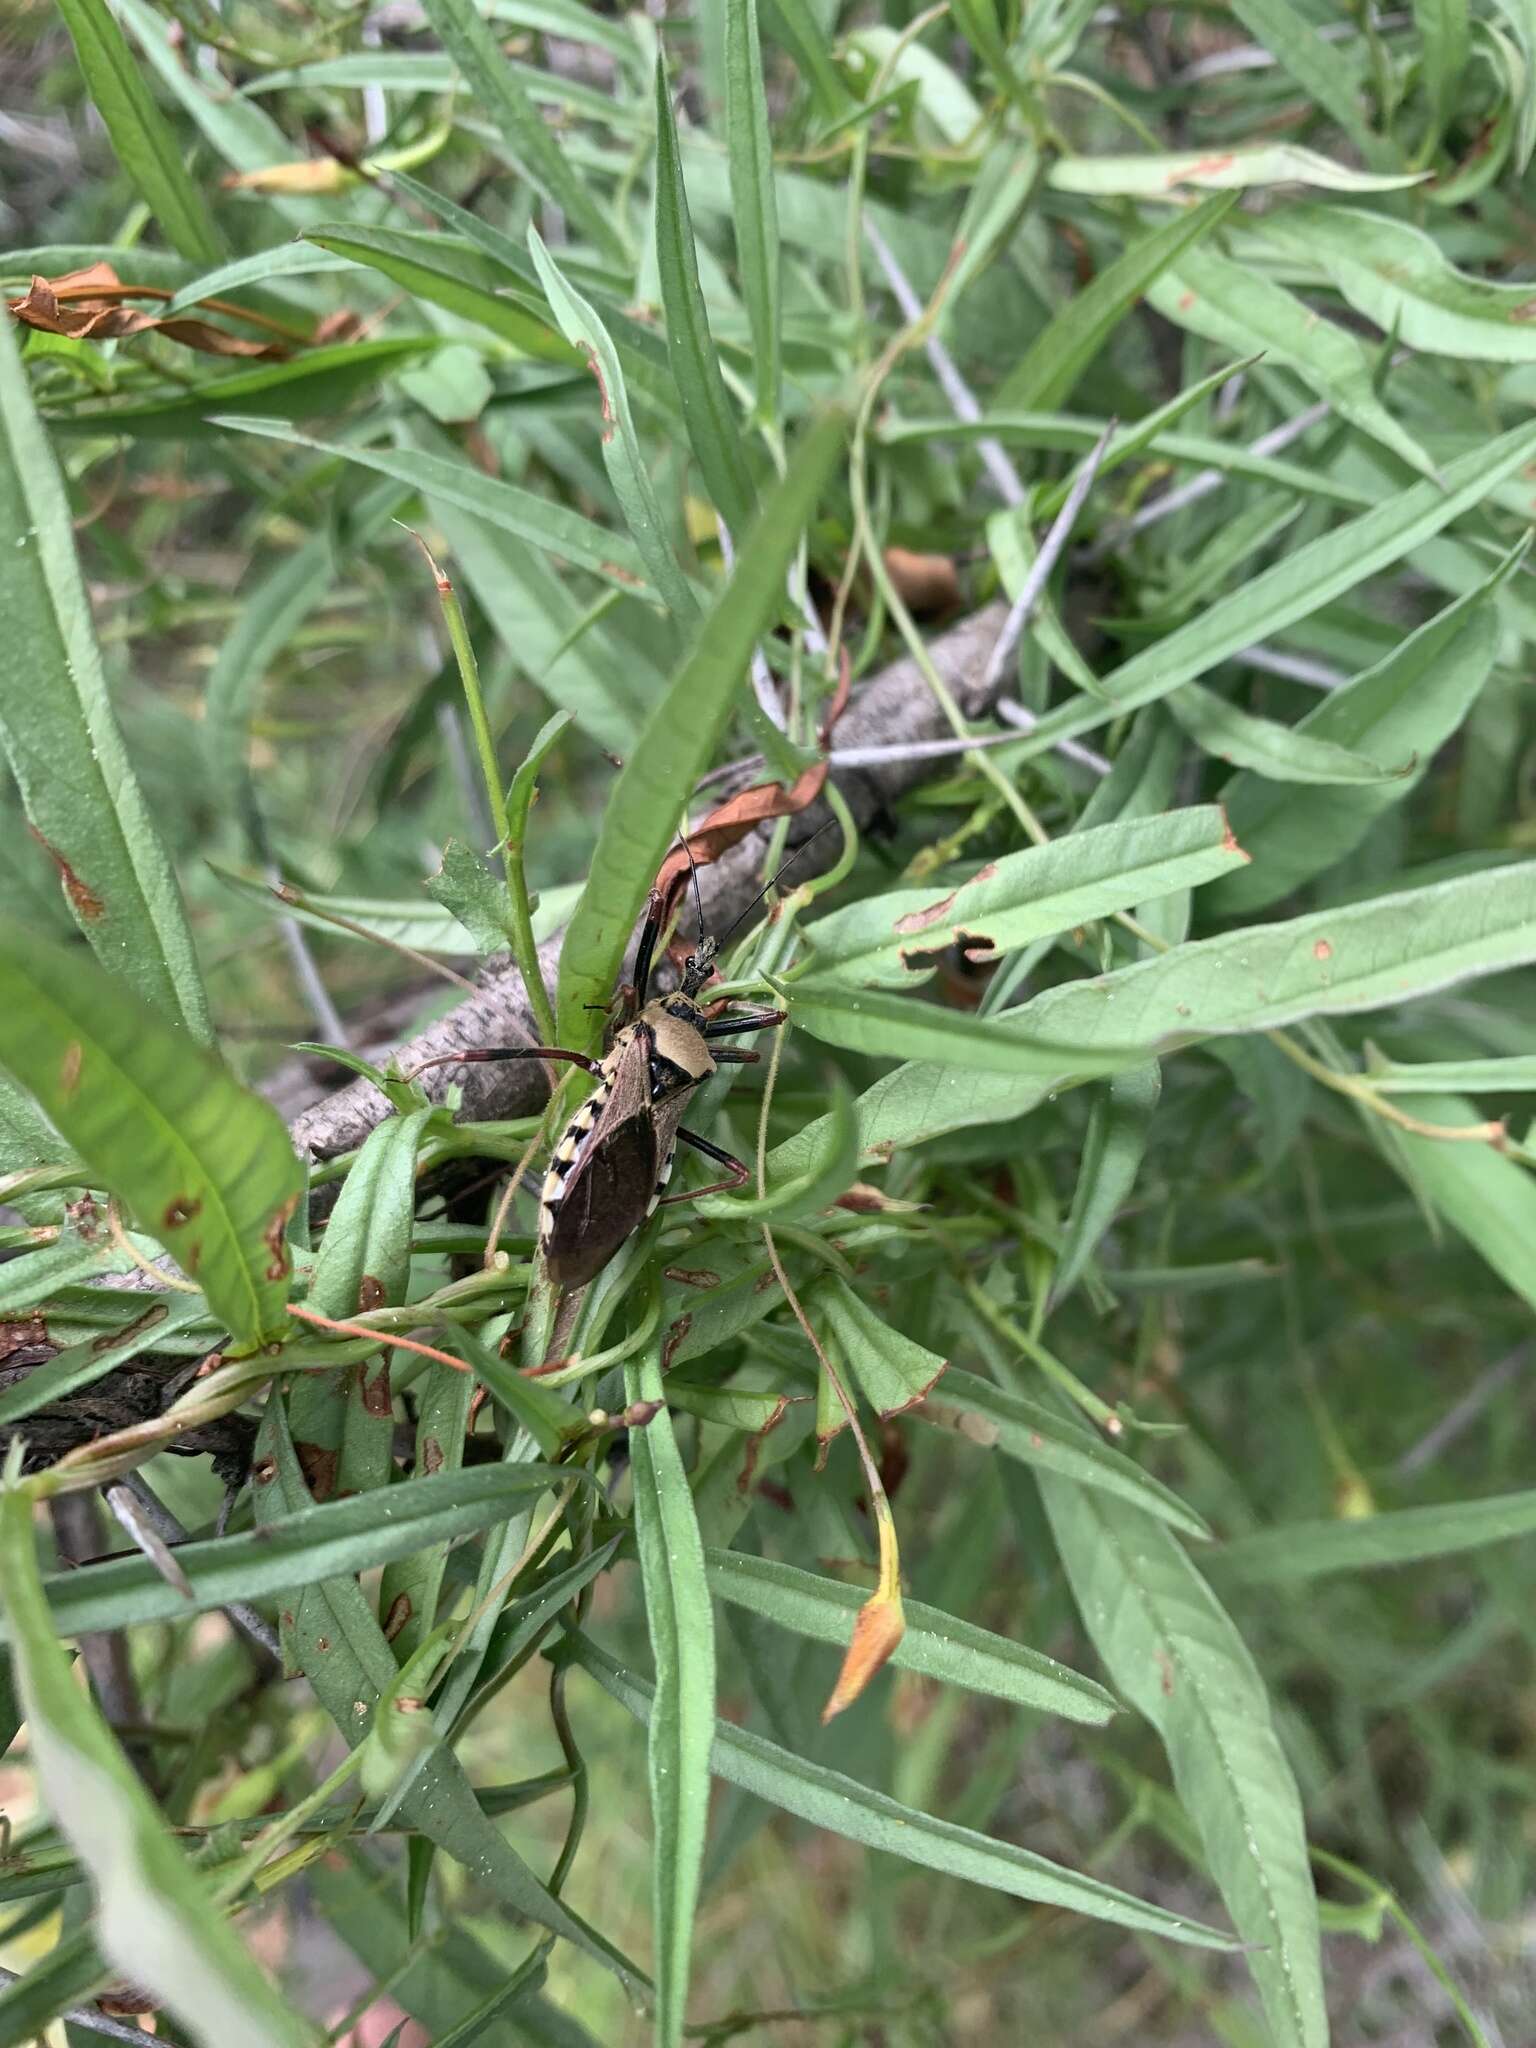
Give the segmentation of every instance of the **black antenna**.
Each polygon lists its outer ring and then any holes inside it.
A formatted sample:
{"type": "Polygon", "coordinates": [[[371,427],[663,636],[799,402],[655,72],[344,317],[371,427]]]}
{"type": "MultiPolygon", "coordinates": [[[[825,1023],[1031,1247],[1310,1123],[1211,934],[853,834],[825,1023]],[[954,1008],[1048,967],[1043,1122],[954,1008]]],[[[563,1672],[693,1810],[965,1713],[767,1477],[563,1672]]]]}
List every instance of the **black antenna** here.
{"type": "Polygon", "coordinates": [[[789,868],[798,861],[815,841],[837,821],[830,817],[793,851],[759,892],[754,896],[728,929],[715,942],[717,952],[722,951],[726,943],[750,913],[776,885],[789,868]]]}
{"type": "Polygon", "coordinates": [[[705,919],[697,868],[692,852],[688,835],[684,833],[681,841],[682,847],[688,860],[696,904],[698,922],[698,945],[701,950],[705,939],[705,919]]]}

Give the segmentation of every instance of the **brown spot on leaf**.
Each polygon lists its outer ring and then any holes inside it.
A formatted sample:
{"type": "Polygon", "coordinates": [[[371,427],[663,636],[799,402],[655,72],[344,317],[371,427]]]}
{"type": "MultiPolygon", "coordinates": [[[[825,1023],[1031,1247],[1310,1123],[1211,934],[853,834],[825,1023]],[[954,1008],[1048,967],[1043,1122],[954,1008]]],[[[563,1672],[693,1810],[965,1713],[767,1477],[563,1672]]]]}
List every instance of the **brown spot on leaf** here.
{"type": "Polygon", "coordinates": [[[1192,291],[1187,290],[1180,295],[1177,304],[1180,311],[1189,311],[1197,302],[1196,294],[1192,291]]]}
{"type": "Polygon", "coordinates": [[[1528,322],[1536,319],[1536,296],[1510,309],[1508,316],[1511,322],[1528,322]]]}
{"type": "Polygon", "coordinates": [[[413,1605],[409,1595],[401,1591],[391,1604],[383,1625],[383,1632],[387,1640],[392,1642],[412,1617],[413,1605]]]}
{"type": "Polygon", "coordinates": [[[441,1469],[445,1461],[445,1454],[440,1440],[433,1436],[427,1436],[423,1441],[420,1460],[423,1473],[429,1476],[441,1469]]]}
{"type": "Polygon", "coordinates": [[[330,1639],[324,1636],[318,1636],[315,1640],[315,1647],[317,1652],[324,1653],[328,1652],[331,1646],[330,1639]]]}
{"type": "Polygon", "coordinates": [[[359,1386],[363,1408],[367,1414],[376,1419],[386,1419],[393,1413],[389,1367],[386,1359],[371,1381],[360,1369],[359,1374],[359,1386]]]}
{"type": "Polygon", "coordinates": [[[664,1341],[661,1363],[663,1373],[669,1370],[678,1349],[688,1336],[693,1319],[691,1314],[684,1314],[673,1322],[664,1341]]]}
{"type": "Polygon", "coordinates": [[[1245,861],[1251,861],[1251,856],[1238,842],[1224,809],[1222,813],[1223,830],[1222,851],[1239,857],[1245,861]]]}
{"type": "Polygon", "coordinates": [[[704,1290],[719,1286],[720,1275],[711,1269],[689,1269],[677,1267],[669,1267],[664,1270],[664,1277],[678,1284],[704,1290]]]}
{"type": "Polygon", "coordinates": [[[251,1476],[254,1484],[265,1487],[277,1477],[277,1462],[273,1456],[265,1456],[255,1461],[251,1468],[251,1476]]]}
{"type": "Polygon", "coordinates": [[[948,1368],[948,1359],[940,1362],[937,1370],[926,1384],[907,1399],[890,1407],[878,1411],[882,1421],[888,1421],[922,1404],[948,1368]]]}
{"type": "Polygon", "coordinates": [[[368,1313],[388,1304],[388,1291],[383,1281],[371,1274],[364,1274],[359,1282],[358,1293],[358,1313],[368,1313]]]}
{"type": "Polygon", "coordinates": [[[905,914],[895,920],[893,928],[898,935],[908,936],[927,930],[940,921],[949,913],[956,899],[957,891],[953,891],[941,900],[920,910],[905,914]]]}
{"type": "Polygon", "coordinates": [[[600,394],[603,429],[602,438],[605,443],[611,441],[615,422],[615,417],[600,360],[596,349],[589,343],[580,345],[585,347],[587,366],[597,382],[600,394]]]}
{"type": "Polygon", "coordinates": [[[265,1270],[265,1276],[269,1281],[278,1282],[287,1276],[290,1266],[285,1234],[286,1226],[298,1203],[299,1196],[296,1191],[274,1214],[263,1232],[263,1240],[272,1256],[265,1270]]]}
{"type": "Polygon", "coordinates": [[[105,905],[99,895],[84,882],[61,852],[49,842],[35,826],[28,824],[28,831],[57,867],[62,888],[74,914],[82,922],[94,922],[104,914],[105,905]]]}
{"type": "Polygon", "coordinates": [[[163,1213],[162,1222],[167,1229],[181,1228],[193,1220],[202,1208],[201,1198],[188,1195],[177,1195],[168,1203],[163,1213]]]}
{"type": "Polygon", "coordinates": [[[1197,182],[1219,176],[1233,165],[1235,160],[1232,154],[1219,154],[1203,158],[1194,164],[1169,174],[1165,183],[1171,188],[1183,182],[1197,182]]]}
{"type": "Polygon", "coordinates": [[[1325,938],[1319,938],[1313,945],[1313,956],[1319,961],[1327,961],[1332,957],[1333,951],[1331,943],[1325,938]]]}
{"type": "Polygon", "coordinates": [[[1156,1653],[1160,1674],[1160,1689],[1165,1697],[1171,1697],[1175,1687],[1175,1672],[1172,1660],[1166,1648],[1159,1646],[1156,1653]]]}
{"type": "Polygon", "coordinates": [[[62,1094],[67,1098],[73,1095],[79,1083],[83,1058],[82,1047],[79,1041],[69,1041],[66,1045],[60,1061],[59,1084],[62,1094]]]}
{"type": "Polygon", "coordinates": [[[100,1355],[126,1345],[148,1329],[153,1327],[165,1318],[169,1312],[165,1304],[155,1304],[128,1325],[115,1331],[105,1332],[92,1341],[90,1348],[93,1355],[100,1355]]]}
{"type": "Polygon", "coordinates": [[[338,1450],[307,1442],[295,1442],[295,1454],[309,1491],[316,1502],[322,1502],[330,1498],[335,1486],[338,1466],[338,1450]]]}

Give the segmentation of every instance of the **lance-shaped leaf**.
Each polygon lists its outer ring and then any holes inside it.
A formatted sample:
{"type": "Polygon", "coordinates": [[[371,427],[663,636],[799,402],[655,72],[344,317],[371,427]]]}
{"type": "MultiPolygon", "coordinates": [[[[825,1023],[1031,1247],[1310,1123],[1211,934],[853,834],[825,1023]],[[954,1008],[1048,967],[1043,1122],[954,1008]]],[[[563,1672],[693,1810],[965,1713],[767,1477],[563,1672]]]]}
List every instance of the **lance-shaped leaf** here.
{"type": "Polygon", "coordinates": [[[1165,1744],[1179,1800],[1198,1830],[1207,1861],[1249,1951],[1248,1958],[1275,2040],[1290,2048],[1326,2048],[1328,2029],[1322,1986],[1318,1917],[1301,1804],[1286,1755],[1275,1735],[1264,1685],[1236,1628],[1167,1527],[1122,1502],[1045,1473],[1040,1489],[1083,1622],[1118,1689],[1151,1721],[1165,1744]]]}
{"type": "MultiPolygon", "coordinates": [[[[1102,1724],[1116,1711],[1114,1698],[1099,1685],[1046,1656],[930,1606],[905,1600],[905,1632],[889,1659],[893,1666],[1083,1723],[1102,1724]]],[[[713,1548],[705,1552],[709,1587],[716,1596],[749,1609],[778,1625],[816,1640],[846,1646],[866,1596],[860,1588],[774,1560],[713,1548]]]]}
{"type": "Polygon", "coordinates": [[[1359,1518],[1295,1522],[1242,1537],[1211,1552],[1211,1567],[1232,1583],[1243,1585],[1286,1585],[1346,1572],[1401,1565],[1460,1553],[1536,1534],[1536,1491],[1528,1490],[1481,1499],[1382,1512],[1359,1518]]]}
{"type": "MultiPolygon", "coordinates": [[[[165,1581],[149,1561],[133,1555],[104,1559],[90,1568],[51,1575],[44,1584],[57,1634],[74,1635],[162,1621],[239,1602],[276,1600],[319,1582],[365,1572],[437,1544],[459,1540],[502,1522],[561,1480],[551,1467],[532,1465],[481,1467],[399,1482],[388,1489],[387,1501],[364,1495],[278,1508],[262,1527],[177,1545],[176,1556],[192,1592],[190,1597],[165,1581]]],[[[467,1373],[455,1377],[472,1385],[467,1373]]]]}
{"type": "Polygon", "coordinates": [[[1413,762],[1410,774],[1392,781],[1348,789],[1292,788],[1244,772],[1229,782],[1223,794],[1233,826],[1252,857],[1250,866],[1217,882],[1210,903],[1220,915],[1241,915],[1276,901],[1351,853],[1384,811],[1404,800],[1420,783],[1435,754],[1464,721],[1492,671],[1498,644],[1498,617],[1485,585],[1450,605],[1340,689],[1331,692],[1295,727],[1293,736],[1324,739],[1386,761],[1413,762]]]}
{"type": "Polygon", "coordinates": [[[833,413],[814,426],[791,460],[788,473],[766,501],[758,522],[739,551],[735,571],[701,626],[691,652],[651,714],[608,799],[589,876],[562,948],[558,1023],[561,1044],[581,1048],[595,1042],[597,1026],[587,1004],[607,1005],[637,913],[674,835],[677,808],[710,760],[747,670],[755,644],[780,604],[785,574],[842,441],[841,416],[833,413]]]}
{"type": "Polygon", "coordinates": [[[492,30],[471,0],[426,0],[428,19],[482,110],[496,126],[512,163],[556,206],[611,259],[623,261],[624,245],[611,213],[601,205],[506,60],[492,30]]]}
{"type": "Polygon", "coordinates": [[[1127,313],[1165,269],[1214,228],[1235,203],[1233,194],[1215,194],[1135,241],[1082,290],[1075,293],[1038,336],[995,394],[993,406],[1023,411],[1058,406],[1069,396],[1080,375],[1127,313]]]}
{"type": "Polygon", "coordinates": [[[763,75],[756,0],[734,0],[725,16],[726,123],[732,213],[742,294],[747,307],[755,375],[757,417],[765,424],[779,420],[781,372],[780,237],[769,113],[763,75]]]}
{"type": "Polygon", "coordinates": [[[742,429],[724,384],[704,302],[665,62],[658,58],[656,78],[657,133],[656,255],[667,328],[667,345],[688,437],[712,500],[732,535],[743,534],[757,510],[756,493],[743,451],[742,429]]]}
{"type": "Polygon", "coordinates": [[[630,543],[569,508],[485,474],[471,464],[437,456],[422,449],[371,448],[323,441],[267,421],[230,419],[229,426],[351,462],[419,490],[594,573],[629,594],[655,598],[639,553],[630,543]]]}
{"type": "Polygon", "coordinates": [[[1429,235],[1409,223],[1355,208],[1302,205],[1253,219],[1258,231],[1286,253],[1317,264],[1351,306],[1404,346],[1438,356],[1511,363],[1536,361],[1536,295],[1527,283],[1502,283],[1473,276],[1454,267],[1429,235]]]}
{"type": "Polygon", "coordinates": [[[209,1895],[207,1881],[191,1865],[86,1692],[76,1683],[68,1655],[59,1643],[38,1572],[30,1494],[12,1485],[0,1500],[0,1581],[32,1748],[46,1801],[90,1876],[97,1903],[94,1931],[104,1953],[127,1978],[161,2000],[204,2048],[317,2048],[318,2030],[291,2010],[270,1985],[209,1895]]]}
{"type": "MultiPolygon", "coordinates": [[[[807,1760],[751,1731],[717,1720],[710,1766],[716,1775],[825,1830],[897,1856],[920,1867],[960,1877],[1021,1898],[1057,1905],[1095,1918],[1211,1948],[1231,1948],[1230,1938],[1200,1923],[1143,1902],[1034,1853],[912,1808],[843,1774],[807,1760]]],[[[652,1711],[653,1689],[618,1664],[586,1636],[574,1634],[565,1653],[641,1721],[652,1711]]]]}
{"type": "Polygon", "coordinates": [[[34,408],[8,315],[0,316],[0,558],[5,561],[6,619],[0,638],[0,747],[20,790],[27,820],[54,862],[70,912],[98,956],[143,996],[201,1040],[211,1036],[206,1001],[188,923],[168,856],[134,775],[111,704],[75,548],[70,505],[52,449],[34,408]]]}
{"type": "Polygon", "coordinates": [[[1161,1091],[1161,1070],[1156,1060],[1112,1076],[1095,1100],[1052,1286],[1052,1300],[1059,1303],[1074,1287],[1134,1186],[1161,1091]]]}
{"type": "Polygon", "coordinates": [[[867,984],[899,987],[930,971],[933,956],[956,944],[971,958],[985,961],[1040,939],[1224,875],[1245,864],[1246,854],[1233,838],[1220,807],[1207,805],[1093,827],[986,864],[949,892],[900,888],[832,912],[804,928],[802,936],[812,949],[812,972],[867,984]]]}
{"type": "Polygon", "coordinates": [[[284,1328],[289,1263],[284,1231],[304,1184],[304,1174],[278,1113],[93,961],[0,920],[0,1063],[24,1084],[85,1163],[94,1182],[119,1196],[141,1228],[162,1243],[199,1287],[240,1348],[256,1347],[284,1328]]]}
{"type": "Polygon", "coordinates": [[[534,229],[530,229],[530,250],[558,325],[568,341],[580,350],[596,379],[601,405],[603,460],[635,545],[652,583],[675,618],[686,627],[698,617],[698,602],[680,566],[632,416],[623,367],[612,337],[593,306],[570,284],[534,229]]]}
{"type": "Polygon", "coordinates": [[[1207,247],[1190,250],[1148,290],[1149,301],[1168,319],[1241,355],[1261,350],[1290,367],[1344,418],[1424,475],[1434,476],[1434,464],[1424,449],[1393,416],[1375,393],[1371,362],[1360,340],[1331,322],[1274,280],[1207,247]]]}
{"type": "MultiPolygon", "coordinates": [[[[840,1279],[833,1276],[814,1296],[815,1307],[825,1314],[830,1330],[855,1386],[883,1421],[899,1415],[923,1401],[945,1372],[947,1361],[883,1322],[874,1309],[840,1279]]],[[[840,1405],[833,1407],[834,1430],[845,1426],[846,1417],[840,1405]]]]}
{"type": "Polygon", "coordinates": [[[183,165],[181,147],[152,95],[139,63],[106,0],[60,0],[60,10],[73,42],[86,87],[122,165],[166,238],[185,256],[204,266],[217,263],[225,252],[206,198],[183,165]]]}
{"type": "MultiPolygon", "coordinates": [[[[509,1908],[567,1939],[632,1982],[640,1976],[620,1953],[556,1898],[515,1851],[481,1807],[458,1757],[441,1743],[421,1760],[413,1776],[396,1797],[408,1822],[467,1868],[509,1908]]],[[[312,1587],[313,1599],[296,1617],[284,1616],[284,1635],[310,1684],[350,1748],[367,1740],[381,1702],[400,1677],[395,1658],[365,1595],[352,1576],[330,1576],[312,1587]]],[[[255,1505],[258,1524],[270,1525],[283,1516],[308,1510],[309,1496],[279,1402],[269,1402],[261,1440],[269,1457],[259,1466],[255,1505]]],[[[358,1497],[376,1521],[387,1519],[384,1502],[378,1495],[358,1497]]],[[[459,1487],[477,1475],[464,1473],[451,1483],[459,1487]]]]}
{"type": "Polygon", "coordinates": [[[1244,145],[1225,151],[1204,150],[1062,157],[1047,172],[1047,183],[1058,190],[1090,194],[1160,197],[1184,188],[1229,189],[1297,182],[1322,189],[1359,193],[1396,189],[1422,182],[1428,172],[1382,173],[1356,170],[1308,148],[1293,143],[1244,145]]]}
{"type": "Polygon", "coordinates": [[[1095,1052],[1138,1045],[1148,1050],[1222,1033],[1267,1029],[1312,1017],[1383,1008],[1536,959],[1536,863],[1526,862],[1181,945],[1161,956],[1099,977],[1055,987],[1005,1015],[1003,1025],[1017,1029],[1025,1042],[1081,1043],[1088,1058],[1095,1052]]]}
{"type": "Polygon", "coordinates": [[[1198,1538],[1210,1535],[1200,1516],[1170,1489],[1140,1468],[1133,1459],[1101,1442],[1097,1436],[1064,1420],[1059,1411],[952,1366],[933,1395],[912,1411],[915,1420],[948,1429],[984,1450],[996,1449],[1042,1472],[1056,1473],[1086,1487],[1130,1502],[1147,1514],[1198,1538]]]}
{"type": "Polygon", "coordinates": [[[692,1947],[709,1805],[709,1755],[714,1721],[715,1667],[713,1613],[705,1577],[704,1554],[689,1483],[666,1408],[659,1349],[653,1346],[639,1364],[625,1368],[628,1400],[656,1404],[655,1415],[629,1435],[634,1476],[634,1526],[656,1682],[648,1743],[650,1800],[653,1832],[652,1886],[657,1999],[654,2039],[658,2048],[677,2048],[683,2038],[692,1947]]]}

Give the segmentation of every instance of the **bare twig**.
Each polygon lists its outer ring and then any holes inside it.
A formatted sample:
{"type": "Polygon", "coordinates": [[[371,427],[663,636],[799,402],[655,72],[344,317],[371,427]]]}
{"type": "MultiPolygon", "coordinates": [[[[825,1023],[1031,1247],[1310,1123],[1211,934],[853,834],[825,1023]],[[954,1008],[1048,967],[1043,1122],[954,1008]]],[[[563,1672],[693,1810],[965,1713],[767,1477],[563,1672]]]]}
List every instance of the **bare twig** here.
{"type": "MultiPolygon", "coordinates": [[[[190,1596],[191,1587],[168,1546],[184,1543],[189,1534],[176,1516],[160,1501],[139,1472],[132,1472],[106,1491],[107,1502],[118,1522],[170,1580],[190,1596]]],[[[255,1609],[244,1603],[231,1602],[222,1609],[231,1625],[278,1665],[283,1661],[276,1632],[255,1609]]]]}

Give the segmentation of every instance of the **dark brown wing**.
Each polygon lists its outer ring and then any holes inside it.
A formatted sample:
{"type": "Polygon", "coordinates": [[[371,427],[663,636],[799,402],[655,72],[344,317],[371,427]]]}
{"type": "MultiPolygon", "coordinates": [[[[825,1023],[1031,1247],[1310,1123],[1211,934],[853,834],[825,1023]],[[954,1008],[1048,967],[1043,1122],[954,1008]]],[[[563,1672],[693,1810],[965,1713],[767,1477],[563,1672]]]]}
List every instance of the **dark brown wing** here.
{"type": "Polygon", "coordinates": [[[655,1123],[648,1109],[614,1123],[605,1113],[580,1159],[579,1168],[569,1175],[544,1248],[550,1277],[562,1288],[576,1288],[591,1280],[644,1220],[655,1188],[658,1166],[655,1123]]]}

